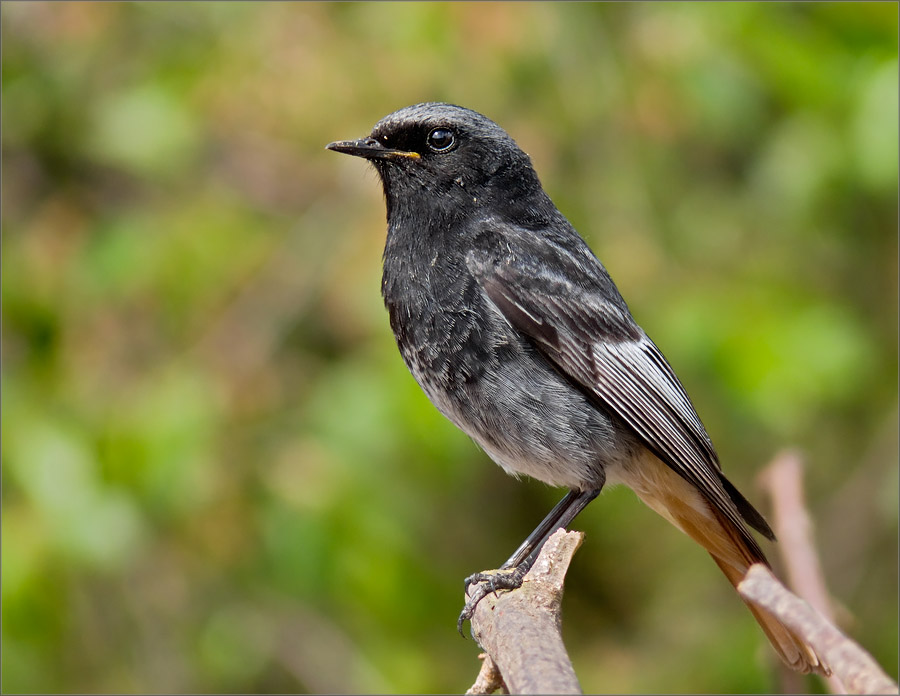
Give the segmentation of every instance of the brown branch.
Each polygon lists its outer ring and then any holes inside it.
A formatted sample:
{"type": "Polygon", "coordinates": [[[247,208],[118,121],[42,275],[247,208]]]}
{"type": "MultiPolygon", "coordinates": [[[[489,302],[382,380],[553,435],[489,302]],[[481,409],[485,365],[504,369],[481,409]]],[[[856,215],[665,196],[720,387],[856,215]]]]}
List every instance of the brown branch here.
{"type": "Polygon", "coordinates": [[[779,546],[786,570],[789,586],[830,621],[835,622],[834,615],[813,539],[812,524],[806,508],[803,489],[803,463],[800,453],[794,450],[787,450],[778,454],[760,475],[760,481],[767,488],[773,504],[773,525],[779,540],[779,546]]]}
{"type": "Polygon", "coordinates": [[[861,647],[842,633],[818,611],[792,593],[777,580],[770,570],[761,564],[753,564],[737,588],[742,597],[773,614],[808,643],[831,668],[834,675],[838,676],[850,693],[863,694],[898,694],[898,687],[884,672],[871,656],[861,647]]]}
{"type": "Polygon", "coordinates": [[[576,675],[562,641],[560,608],[565,574],[574,553],[582,542],[583,534],[560,529],[548,539],[533,567],[526,576],[521,588],[513,592],[502,592],[486,596],[478,605],[472,620],[473,635],[496,665],[511,693],[531,694],[540,693],[574,694],[582,692],[576,675]]]}
{"type": "MultiPolygon", "coordinates": [[[[778,454],[760,475],[759,480],[767,490],[772,501],[773,511],[773,526],[779,541],[779,551],[786,570],[788,585],[832,624],[837,624],[813,537],[813,525],[806,506],[803,488],[803,462],[801,454],[795,450],[785,450],[778,454]]],[[[833,675],[824,678],[831,693],[840,694],[848,693],[839,676],[833,675]]]]}
{"type": "Polygon", "coordinates": [[[486,653],[481,653],[478,658],[482,660],[482,666],[478,676],[472,687],[466,691],[466,694],[482,695],[493,694],[499,691],[504,694],[509,694],[499,669],[490,656],[486,653]]]}

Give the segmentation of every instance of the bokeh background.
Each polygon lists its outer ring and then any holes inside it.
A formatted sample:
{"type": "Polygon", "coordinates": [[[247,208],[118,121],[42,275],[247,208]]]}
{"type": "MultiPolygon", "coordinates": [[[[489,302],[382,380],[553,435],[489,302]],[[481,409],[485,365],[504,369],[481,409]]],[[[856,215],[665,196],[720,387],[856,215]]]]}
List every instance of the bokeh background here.
{"type": "MultiPolygon", "coordinates": [[[[462,692],[477,675],[477,646],[454,631],[466,574],[501,563],[562,492],[508,478],[428,404],[397,355],[378,291],[385,218],[379,183],[366,163],[323,150],[328,141],[363,136],[380,117],[410,103],[442,99],[478,109],[503,125],[531,155],[548,191],[605,262],[639,321],[673,362],[719,450],[727,473],[765,511],[772,509],[755,478],[779,449],[792,445],[805,453],[807,495],[825,575],[843,624],[896,679],[898,646],[898,247],[898,11],[895,3],[375,3],[28,3],[2,4],[2,688],[7,692],[462,692]]],[[[782,685],[774,659],[754,621],[705,554],[622,489],[606,491],[576,522],[588,535],[568,575],[564,633],[585,690],[614,692],[768,692],[782,685]]]]}

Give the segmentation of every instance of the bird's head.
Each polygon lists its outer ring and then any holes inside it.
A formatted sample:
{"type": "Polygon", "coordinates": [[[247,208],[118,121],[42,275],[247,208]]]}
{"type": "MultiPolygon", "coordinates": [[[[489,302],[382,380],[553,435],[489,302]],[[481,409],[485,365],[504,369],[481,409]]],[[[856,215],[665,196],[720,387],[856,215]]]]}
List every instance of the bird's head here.
{"type": "Polygon", "coordinates": [[[441,103],[424,103],[401,109],[385,117],[376,124],[368,137],[359,140],[334,142],[326,146],[331,150],[365,158],[373,164],[381,177],[387,202],[389,221],[393,212],[414,210],[443,211],[456,217],[486,206],[492,209],[526,202],[533,197],[545,198],[540,183],[529,158],[500,126],[477,112],[458,106],[441,103]]]}

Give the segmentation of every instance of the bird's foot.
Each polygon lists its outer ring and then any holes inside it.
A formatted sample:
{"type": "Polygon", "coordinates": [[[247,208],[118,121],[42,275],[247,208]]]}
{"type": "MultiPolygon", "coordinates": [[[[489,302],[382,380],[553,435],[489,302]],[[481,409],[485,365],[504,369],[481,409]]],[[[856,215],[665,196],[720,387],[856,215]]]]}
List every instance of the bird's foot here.
{"type": "Polygon", "coordinates": [[[457,626],[459,633],[464,636],[462,628],[465,621],[471,619],[479,602],[490,593],[502,590],[511,590],[519,588],[522,584],[529,568],[525,563],[515,568],[484,571],[471,575],[464,580],[464,590],[468,597],[465,605],[458,619],[457,626]]]}

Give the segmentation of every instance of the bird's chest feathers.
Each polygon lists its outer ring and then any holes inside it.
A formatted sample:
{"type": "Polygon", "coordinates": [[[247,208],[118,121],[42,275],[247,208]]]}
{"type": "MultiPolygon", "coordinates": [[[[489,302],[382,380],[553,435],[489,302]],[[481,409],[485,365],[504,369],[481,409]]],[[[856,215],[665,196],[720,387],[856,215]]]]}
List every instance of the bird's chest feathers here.
{"type": "Polygon", "coordinates": [[[403,253],[394,253],[389,242],[386,252],[382,289],[392,328],[400,351],[414,377],[432,397],[435,390],[452,390],[477,381],[491,360],[489,344],[484,341],[487,324],[485,313],[490,311],[485,296],[466,266],[462,253],[446,252],[436,248],[425,249],[405,248],[403,253]]]}

